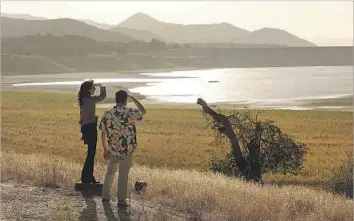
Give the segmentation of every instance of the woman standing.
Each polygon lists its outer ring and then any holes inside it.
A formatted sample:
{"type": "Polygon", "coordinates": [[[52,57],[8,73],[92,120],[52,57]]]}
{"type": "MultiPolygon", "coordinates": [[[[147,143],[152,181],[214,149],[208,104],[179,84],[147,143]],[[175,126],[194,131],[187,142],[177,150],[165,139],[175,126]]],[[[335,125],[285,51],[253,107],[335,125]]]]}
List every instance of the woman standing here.
{"type": "Polygon", "coordinates": [[[82,170],[81,179],[82,183],[99,183],[95,178],[93,174],[94,172],[94,160],[96,151],[97,139],[97,121],[98,119],[96,115],[96,103],[102,101],[106,98],[106,88],[100,84],[94,84],[94,80],[89,80],[82,83],[79,90],[78,95],[78,103],[80,107],[80,121],[82,137],[85,145],[86,143],[88,147],[87,156],[82,170]],[[96,86],[100,86],[100,96],[94,96],[96,86]]]}

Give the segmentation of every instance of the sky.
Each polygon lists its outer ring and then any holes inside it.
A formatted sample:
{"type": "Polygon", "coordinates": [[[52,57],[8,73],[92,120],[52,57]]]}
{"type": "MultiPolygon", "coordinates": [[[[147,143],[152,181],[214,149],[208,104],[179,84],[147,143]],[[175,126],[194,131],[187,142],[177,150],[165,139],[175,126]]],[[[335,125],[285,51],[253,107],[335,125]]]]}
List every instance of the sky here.
{"type": "Polygon", "coordinates": [[[184,24],[203,24],[227,22],[235,26],[252,31],[265,27],[279,28],[320,45],[353,45],[353,1],[313,1],[309,2],[303,1],[236,1],[131,1],[16,1],[1,1],[1,13],[29,14],[35,16],[50,18],[61,18],[88,19],[104,23],[113,24],[117,24],[136,13],[140,12],[145,13],[161,21],[184,24]]]}

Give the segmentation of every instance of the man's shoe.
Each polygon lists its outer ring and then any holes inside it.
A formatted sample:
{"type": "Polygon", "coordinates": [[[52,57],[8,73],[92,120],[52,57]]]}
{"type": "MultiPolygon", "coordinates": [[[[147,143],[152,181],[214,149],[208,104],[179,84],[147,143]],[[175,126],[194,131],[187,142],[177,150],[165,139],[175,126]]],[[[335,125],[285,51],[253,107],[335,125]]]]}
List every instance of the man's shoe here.
{"type": "Polygon", "coordinates": [[[82,184],[91,184],[91,182],[83,181],[82,180],[82,184]]]}
{"type": "Polygon", "coordinates": [[[102,198],[102,202],[110,202],[110,199],[108,198],[102,198]]]}

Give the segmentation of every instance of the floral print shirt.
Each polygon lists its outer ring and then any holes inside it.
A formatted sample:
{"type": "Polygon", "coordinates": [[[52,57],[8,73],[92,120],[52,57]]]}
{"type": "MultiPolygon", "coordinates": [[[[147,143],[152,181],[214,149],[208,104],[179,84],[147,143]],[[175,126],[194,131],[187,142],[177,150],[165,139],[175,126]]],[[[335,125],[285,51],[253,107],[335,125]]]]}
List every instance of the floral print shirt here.
{"type": "Polygon", "coordinates": [[[105,112],[100,122],[99,128],[106,136],[108,145],[109,155],[120,156],[128,156],[134,151],[137,146],[136,131],[135,122],[142,120],[142,114],[138,109],[134,108],[119,106],[114,106],[113,108],[105,112]]]}

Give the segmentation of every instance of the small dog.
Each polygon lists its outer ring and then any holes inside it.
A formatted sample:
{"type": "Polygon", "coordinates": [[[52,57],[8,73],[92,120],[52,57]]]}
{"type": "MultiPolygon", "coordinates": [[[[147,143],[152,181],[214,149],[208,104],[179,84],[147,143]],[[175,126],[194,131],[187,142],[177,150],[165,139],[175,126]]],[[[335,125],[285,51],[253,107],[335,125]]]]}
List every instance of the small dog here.
{"type": "Polygon", "coordinates": [[[128,203],[129,207],[128,214],[131,214],[131,209],[130,211],[131,205],[131,192],[134,192],[134,190],[137,195],[144,195],[145,191],[146,191],[147,183],[148,182],[140,181],[136,181],[135,184],[134,189],[130,189],[128,192],[128,196],[129,200],[128,203]]]}
{"type": "Polygon", "coordinates": [[[147,183],[143,181],[137,181],[135,184],[135,190],[138,195],[143,195],[145,192],[147,187],[147,183]]]}

